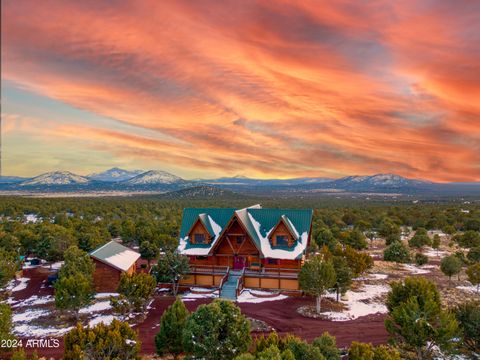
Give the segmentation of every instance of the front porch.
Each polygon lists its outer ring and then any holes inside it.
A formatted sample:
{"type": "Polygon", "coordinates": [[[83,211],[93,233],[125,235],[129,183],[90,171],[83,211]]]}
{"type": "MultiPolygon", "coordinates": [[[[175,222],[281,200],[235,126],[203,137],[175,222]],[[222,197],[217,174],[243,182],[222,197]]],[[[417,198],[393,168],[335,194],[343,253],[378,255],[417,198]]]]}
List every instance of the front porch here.
{"type": "Polygon", "coordinates": [[[298,280],[299,269],[277,268],[270,268],[266,267],[258,268],[254,268],[246,267],[241,270],[234,270],[227,266],[207,265],[191,265],[189,274],[180,281],[181,287],[197,286],[219,288],[221,293],[224,284],[228,282],[232,283],[230,276],[235,277],[235,292],[237,296],[241,292],[243,288],[249,288],[265,290],[276,290],[292,292],[300,292],[298,280]]]}

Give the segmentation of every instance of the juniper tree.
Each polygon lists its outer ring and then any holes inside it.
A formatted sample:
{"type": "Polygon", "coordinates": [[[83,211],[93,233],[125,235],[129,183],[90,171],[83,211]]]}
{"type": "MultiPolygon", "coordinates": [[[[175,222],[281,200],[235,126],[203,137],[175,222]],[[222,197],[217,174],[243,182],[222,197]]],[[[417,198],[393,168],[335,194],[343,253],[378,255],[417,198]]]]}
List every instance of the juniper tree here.
{"type": "Polygon", "coordinates": [[[189,269],[189,262],[188,257],[179,253],[178,251],[167,251],[161,255],[155,268],[154,269],[154,273],[158,282],[163,283],[172,283],[172,293],[176,296],[181,278],[188,273],[189,269]]]}
{"type": "Polygon", "coordinates": [[[138,312],[145,312],[147,304],[155,293],[156,282],[153,276],[143,273],[134,274],[130,275],[125,273],[121,277],[117,290],[120,295],[117,297],[111,297],[111,304],[115,311],[123,315],[124,315],[133,311],[138,312]]]}
{"type": "Polygon", "coordinates": [[[473,284],[471,285],[476,285],[477,287],[476,291],[479,292],[480,284],[480,262],[479,262],[468,267],[466,271],[467,277],[468,275],[468,280],[473,284]]]}
{"type": "Polygon", "coordinates": [[[329,332],[324,332],[321,336],[314,339],[311,346],[318,348],[322,355],[328,360],[340,360],[340,352],[336,345],[336,338],[328,333],[329,332]]]}
{"type": "Polygon", "coordinates": [[[250,326],[249,322],[234,303],[229,301],[216,299],[212,303],[205,305],[200,305],[195,312],[191,314],[187,321],[183,334],[183,340],[185,351],[191,353],[197,358],[203,358],[207,360],[215,360],[232,359],[236,354],[240,354],[247,351],[251,343],[250,326]]]}
{"type": "Polygon", "coordinates": [[[92,328],[84,327],[79,323],[76,327],[66,334],[64,338],[64,360],[95,359],[107,359],[126,360],[139,359],[140,344],[137,332],[132,329],[128,323],[115,320],[109,325],[101,323],[92,328]]]}
{"type": "Polygon", "coordinates": [[[444,352],[448,352],[454,348],[456,344],[452,340],[460,335],[458,323],[451,312],[442,310],[440,296],[436,284],[424,278],[409,277],[403,282],[394,282],[390,284],[392,290],[388,293],[386,304],[389,314],[385,322],[386,329],[390,333],[392,342],[410,351],[414,351],[418,359],[427,359],[432,353],[433,349],[437,346],[444,352]]]}
{"type": "MultiPolygon", "coordinates": [[[[0,339],[3,340],[13,339],[13,335],[12,331],[13,329],[12,316],[12,312],[11,308],[8,304],[2,303],[0,303],[0,339]]],[[[2,348],[0,348],[1,352],[2,348]]]]}
{"type": "Polygon", "coordinates": [[[352,272],[347,262],[343,257],[336,256],[332,258],[332,263],[335,271],[336,277],[336,281],[334,285],[336,292],[336,297],[337,303],[339,300],[339,294],[343,294],[347,291],[350,286],[352,282],[352,272]]]}
{"type": "Polygon", "coordinates": [[[462,303],[455,308],[455,314],[456,318],[459,323],[463,333],[463,339],[462,343],[463,347],[473,354],[471,354],[473,359],[480,348],[480,300],[479,300],[462,303]]]}
{"type": "Polygon", "coordinates": [[[474,247],[470,249],[467,255],[467,259],[472,263],[480,262],[480,247],[474,247]]]}
{"type": "Polygon", "coordinates": [[[457,274],[461,271],[462,267],[462,262],[458,257],[454,255],[444,257],[441,261],[440,268],[443,273],[449,277],[449,286],[451,283],[451,277],[456,274],[457,274]]]}
{"type": "Polygon", "coordinates": [[[4,250],[0,247],[0,288],[5,286],[9,281],[13,279],[16,272],[19,266],[15,258],[16,258],[15,254],[4,250]]]}
{"type": "Polygon", "coordinates": [[[426,245],[431,245],[432,242],[428,235],[427,231],[423,228],[418,228],[414,236],[408,242],[410,247],[413,247],[420,248],[426,245]]]}
{"type": "Polygon", "coordinates": [[[432,248],[436,250],[437,255],[438,257],[438,251],[440,246],[441,240],[439,235],[437,234],[435,234],[432,241],[432,248]]]}
{"type": "Polygon", "coordinates": [[[182,340],[183,333],[189,314],[187,309],[179,297],[178,297],[174,303],[167,308],[167,309],[163,314],[160,321],[160,329],[155,338],[155,343],[157,354],[162,355],[166,353],[172,354],[176,359],[183,351],[183,338],[182,340]]]}
{"type": "Polygon", "coordinates": [[[159,248],[154,244],[148,241],[143,241],[140,246],[140,253],[142,258],[147,260],[148,262],[148,266],[150,267],[151,260],[154,260],[159,254],[159,248]]]}
{"type": "Polygon", "coordinates": [[[406,263],[410,261],[410,255],[408,250],[405,245],[401,242],[394,242],[385,249],[383,255],[385,261],[391,261],[401,263],[406,263]]]}
{"type": "Polygon", "coordinates": [[[93,280],[93,274],[95,269],[95,265],[89,254],[75,246],[71,246],[65,251],[64,256],[64,263],[60,269],[58,273],[60,277],[74,276],[78,274],[81,274],[93,280]]]}
{"type": "Polygon", "coordinates": [[[336,279],[335,271],[331,261],[326,261],[320,256],[315,256],[304,263],[299,275],[299,282],[300,288],[308,294],[316,297],[316,312],[320,314],[321,308],[321,298],[324,293],[335,285],[336,279]]]}
{"type": "Polygon", "coordinates": [[[94,293],[91,279],[80,273],[74,275],[62,276],[54,283],[55,293],[55,305],[58,309],[71,311],[77,320],[79,316],[79,311],[83,306],[87,305],[92,301],[94,293]]]}

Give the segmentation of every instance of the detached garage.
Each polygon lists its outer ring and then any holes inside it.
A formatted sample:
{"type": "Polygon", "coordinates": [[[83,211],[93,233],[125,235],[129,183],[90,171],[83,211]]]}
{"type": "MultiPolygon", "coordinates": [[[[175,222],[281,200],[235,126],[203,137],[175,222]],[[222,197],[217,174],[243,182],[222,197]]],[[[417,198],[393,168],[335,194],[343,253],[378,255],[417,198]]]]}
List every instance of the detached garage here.
{"type": "Polygon", "coordinates": [[[94,281],[96,292],[116,292],[122,273],[133,274],[136,270],[136,261],[140,258],[140,254],[121,244],[115,241],[110,241],[110,242],[89,253],[95,264],[94,281]]]}

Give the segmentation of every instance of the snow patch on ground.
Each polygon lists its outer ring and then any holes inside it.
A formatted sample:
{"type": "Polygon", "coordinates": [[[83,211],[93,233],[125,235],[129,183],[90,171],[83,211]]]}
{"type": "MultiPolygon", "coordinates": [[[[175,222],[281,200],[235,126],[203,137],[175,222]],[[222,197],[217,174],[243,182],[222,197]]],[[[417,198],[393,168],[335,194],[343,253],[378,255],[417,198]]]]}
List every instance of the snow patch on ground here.
{"type": "Polygon", "coordinates": [[[388,278],[390,276],[386,274],[374,273],[372,274],[366,274],[366,276],[354,278],[351,280],[357,281],[376,280],[383,280],[388,278]]]}
{"type": "Polygon", "coordinates": [[[430,273],[430,270],[426,270],[424,265],[421,267],[410,264],[403,264],[403,269],[409,272],[410,274],[415,275],[425,274],[430,273]]]}
{"type": "Polygon", "coordinates": [[[106,324],[104,325],[109,325],[113,320],[117,318],[113,315],[103,315],[95,317],[94,318],[90,320],[88,325],[91,327],[93,327],[101,323],[106,324]]]}
{"type": "Polygon", "coordinates": [[[104,301],[98,302],[87,307],[85,307],[79,310],[79,313],[87,313],[98,312],[111,309],[112,307],[109,300],[108,301],[104,301]]]}
{"type": "Polygon", "coordinates": [[[191,290],[190,291],[194,292],[203,293],[210,293],[215,291],[213,289],[198,287],[193,287],[189,289],[191,290]]]}
{"type": "Polygon", "coordinates": [[[35,326],[31,326],[26,324],[22,324],[14,326],[14,333],[20,336],[27,337],[34,337],[57,336],[61,336],[73,329],[73,327],[61,328],[44,328],[35,326]]]}
{"type": "Polygon", "coordinates": [[[7,290],[12,290],[10,291],[15,292],[23,290],[27,288],[28,281],[31,279],[27,278],[22,278],[24,277],[18,279],[18,280],[20,283],[15,286],[12,286],[15,284],[15,280],[14,280],[7,286],[7,290]]]}
{"type": "MultiPolygon", "coordinates": [[[[340,300],[341,303],[347,306],[347,310],[340,312],[328,312],[322,313],[330,319],[334,321],[344,321],[353,320],[363,316],[379,313],[387,313],[387,308],[383,303],[377,302],[373,299],[388,292],[390,287],[383,285],[370,285],[366,284],[363,288],[362,292],[347,291],[346,296],[348,300],[340,300]]],[[[336,299],[336,294],[328,294],[327,297],[336,299]]]]}
{"type": "Polygon", "coordinates": [[[44,296],[40,297],[36,295],[34,295],[29,298],[17,303],[12,306],[15,308],[20,307],[33,306],[45,304],[49,303],[54,302],[54,297],[51,295],[44,296]]]}
{"type": "Polygon", "coordinates": [[[120,295],[117,293],[98,293],[95,295],[95,299],[101,299],[113,297],[117,297],[120,295]]]}
{"type": "Polygon", "coordinates": [[[439,257],[441,258],[449,254],[449,251],[439,250],[438,251],[430,247],[431,248],[426,248],[422,253],[428,257],[439,257]]]}
{"type": "Polygon", "coordinates": [[[477,293],[480,297],[480,292],[477,292],[477,286],[475,285],[472,285],[468,286],[458,286],[455,288],[462,290],[466,292],[473,293],[477,293]]]}
{"type": "Polygon", "coordinates": [[[265,302],[283,300],[287,298],[288,298],[288,296],[279,294],[275,296],[269,297],[258,297],[252,294],[263,295],[267,295],[271,294],[270,292],[258,291],[259,290],[244,289],[240,295],[238,297],[236,301],[239,303],[261,303],[265,302]]]}
{"type": "Polygon", "coordinates": [[[60,261],[58,262],[54,262],[56,263],[42,265],[42,267],[54,270],[57,270],[61,268],[61,267],[64,263],[64,261],[60,261]]]}
{"type": "Polygon", "coordinates": [[[184,301],[193,301],[198,299],[209,298],[218,298],[219,296],[219,291],[217,290],[213,291],[215,292],[203,293],[197,293],[187,292],[182,295],[183,302],[184,301]]]}
{"type": "Polygon", "coordinates": [[[12,322],[14,323],[21,322],[25,322],[30,321],[49,314],[49,311],[45,310],[27,310],[26,312],[13,314],[12,318],[12,322]]]}

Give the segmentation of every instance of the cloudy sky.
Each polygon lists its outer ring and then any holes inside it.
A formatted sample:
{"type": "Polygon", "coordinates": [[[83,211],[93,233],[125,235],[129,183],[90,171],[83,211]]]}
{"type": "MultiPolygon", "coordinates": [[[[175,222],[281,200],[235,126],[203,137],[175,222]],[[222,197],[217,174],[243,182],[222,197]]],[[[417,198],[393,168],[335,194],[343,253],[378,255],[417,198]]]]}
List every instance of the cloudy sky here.
{"type": "Polygon", "coordinates": [[[68,1],[2,0],[2,67],[3,171],[5,175],[31,175],[59,169],[85,174],[114,166],[171,171],[186,178],[235,175],[240,174],[252,177],[334,177],[357,174],[391,173],[437,181],[480,181],[480,1],[378,1],[249,1],[153,1],[68,1]]]}

